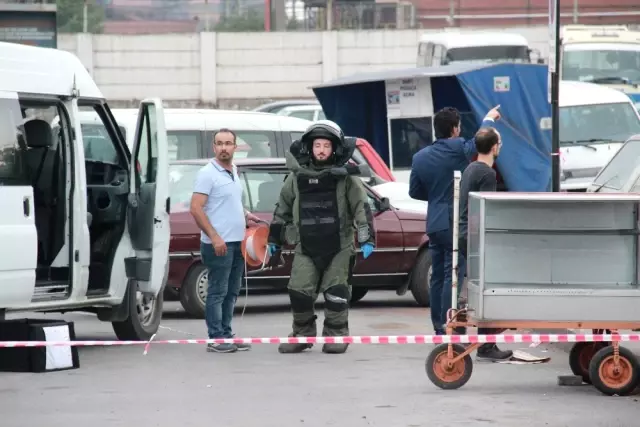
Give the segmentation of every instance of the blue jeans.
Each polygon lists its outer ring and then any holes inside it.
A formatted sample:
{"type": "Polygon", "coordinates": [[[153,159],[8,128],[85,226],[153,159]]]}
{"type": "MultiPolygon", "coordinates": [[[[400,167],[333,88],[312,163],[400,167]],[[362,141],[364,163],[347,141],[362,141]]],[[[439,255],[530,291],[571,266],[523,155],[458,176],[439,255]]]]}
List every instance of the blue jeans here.
{"type": "MultiPolygon", "coordinates": [[[[432,263],[432,273],[430,285],[430,303],[432,323],[436,334],[444,334],[447,311],[451,308],[452,290],[452,268],[453,238],[451,229],[447,229],[431,233],[428,233],[429,241],[429,249],[431,253],[432,263]]],[[[464,258],[458,251],[458,296],[461,289],[466,270],[466,263],[464,258]]]]}
{"type": "Polygon", "coordinates": [[[242,255],[240,242],[226,242],[227,250],[226,255],[220,256],[216,255],[212,244],[201,243],[201,254],[202,262],[208,270],[208,286],[205,315],[209,339],[233,337],[231,323],[237,298],[240,292],[244,271],[244,259],[242,255]]]}

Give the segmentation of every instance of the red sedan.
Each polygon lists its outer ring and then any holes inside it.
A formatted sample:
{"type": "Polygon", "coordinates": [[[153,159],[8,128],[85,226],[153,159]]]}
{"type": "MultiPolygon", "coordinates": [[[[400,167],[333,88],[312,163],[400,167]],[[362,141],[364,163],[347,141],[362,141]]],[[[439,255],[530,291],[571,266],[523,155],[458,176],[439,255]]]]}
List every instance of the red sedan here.
{"type": "MultiPolygon", "coordinates": [[[[377,245],[371,256],[365,260],[359,250],[351,282],[353,289],[352,303],[360,300],[372,288],[395,289],[400,296],[410,289],[419,305],[429,306],[429,280],[431,264],[425,231],[425,214],[416,212],[406,211],[391,206],[388,199],[380,196],[372,188],[365,184],[373,213],[377,235],[377,245]]],[[[171,218],[170,267],[167,289],[178,293],[184,309],[193,316],[203,317],[204,313],[207,285],[207,272],[200,259],[200,232],[189,211],[189,206],[196,174],[209,160],[200,159],[177,161],[171,164],[170,177],[172,209],[171,218]]],[[[244,206],[265,221],[270,221],[285,178],[288,173],[284,159],[271,158],[267,159],[244,158],[235,161],[244,187],[244,206]]],[[[258,287],[286,288],[290,273],[294,247],[285,247],[283,251],[285,264],[279,268],[247,275],[250,285],[258,287]]],[[[257,269],[249,268],[250,272],[257,269]]]]}

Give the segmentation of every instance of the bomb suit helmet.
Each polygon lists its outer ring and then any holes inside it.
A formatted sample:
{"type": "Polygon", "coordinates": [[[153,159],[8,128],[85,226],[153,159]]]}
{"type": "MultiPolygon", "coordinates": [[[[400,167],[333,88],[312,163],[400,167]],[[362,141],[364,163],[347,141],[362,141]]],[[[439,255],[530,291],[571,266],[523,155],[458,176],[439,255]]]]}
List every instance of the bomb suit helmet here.
{"type": "Polygon", "coordinates": [[[303,159],[312,159],[313,145],[315,140],[320,138],[329,140],[332,144],[332,154],[331,159],[333,164],[337,166],[341,166],[349,160],[353,153],[355,146],[350,150],[345,144],[345,137],[343,132],[339,125],[332,121],[328,120],[320,120],[311,124],[305,131],[296,147],[291,146],[292,152],[297,157],[303,159]]]}

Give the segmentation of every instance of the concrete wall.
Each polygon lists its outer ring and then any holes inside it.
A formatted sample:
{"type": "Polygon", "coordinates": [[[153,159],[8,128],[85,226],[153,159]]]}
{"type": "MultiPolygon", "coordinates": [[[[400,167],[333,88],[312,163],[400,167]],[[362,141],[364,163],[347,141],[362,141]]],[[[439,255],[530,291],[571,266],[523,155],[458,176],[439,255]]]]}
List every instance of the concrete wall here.
{"type": "MultiPolygon", "coordinates": [[[[415,67],[418,39],[426,30],[352,31],[293,33],[208,33],[157,35],[115,35],[61,34],[58,41],[59,48],[75,53],[90,71],[108,99],[116,106],[131,105],[146,97],[159,96],[170,106],[216,106],[220,108],[248,108],[274,99],[291,98],[314,98],[310,86],[326,81],[360,72],[415,67]]],[[[504,30],[522,34],[546,57],[548,52],[547,27],[523,27],[504,30]]]]}

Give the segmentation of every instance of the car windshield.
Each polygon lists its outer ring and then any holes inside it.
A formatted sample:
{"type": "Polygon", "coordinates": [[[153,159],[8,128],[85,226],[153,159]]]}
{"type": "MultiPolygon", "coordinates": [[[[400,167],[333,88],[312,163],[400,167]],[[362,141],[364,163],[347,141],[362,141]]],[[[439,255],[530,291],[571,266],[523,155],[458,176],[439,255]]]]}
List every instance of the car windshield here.
{"type": "Polygon", "coordinates": [[[633,139],[626,142],[618,151],[606,166],[602,170],[594,181],[596,187],[604,186],[604,188],[619,190],[633,177],[631,176],[634,171],[640,164],[640,139],[633,139]]]}
{"type": "Polygon", "coordinates": [[[564,51],[562,59],[562,78],[565,80],[575,80],[598,83],[623,84],[636,83],[640,83],[640,47],[636,50],[619,50],[612,47],[603,49],[568,51],[564,51]]]}
{"type": "Polygon", "coordinates": [[[620,103],[598,104],[582,106],[569,106],[560,108],[560,146],[569,146],[577,144],[589,145],[596,144],[605,144],[611,142],[617,142],[622,143],[632,135],[640,133],[640,120],[631,103],[624,102],[620,103]]]}
{"type": "Polygon", "coordinates": [[[455,48],[448,49],[443,64],[447,64],[459,62],[491,62],[506,61],[511,62],[526,63],[530,62],[529,57],[528,46],[478,46],[455,48]]]}
{"type": "MultiPolygon", "coordinates": [[[[287,170],[262,170],[246,169],[238,171],[243,188],[243,204],[245,208],[254,213],[272,213],[279,198],[281,189],[287,174],[287,170]]],[[[202,164],[174,164],[170,166],[169,181],[170,198],[172,203],[172,212],[188,210],[193,192],[194,185],[198,172],[203,166],[202,164]]]]}

